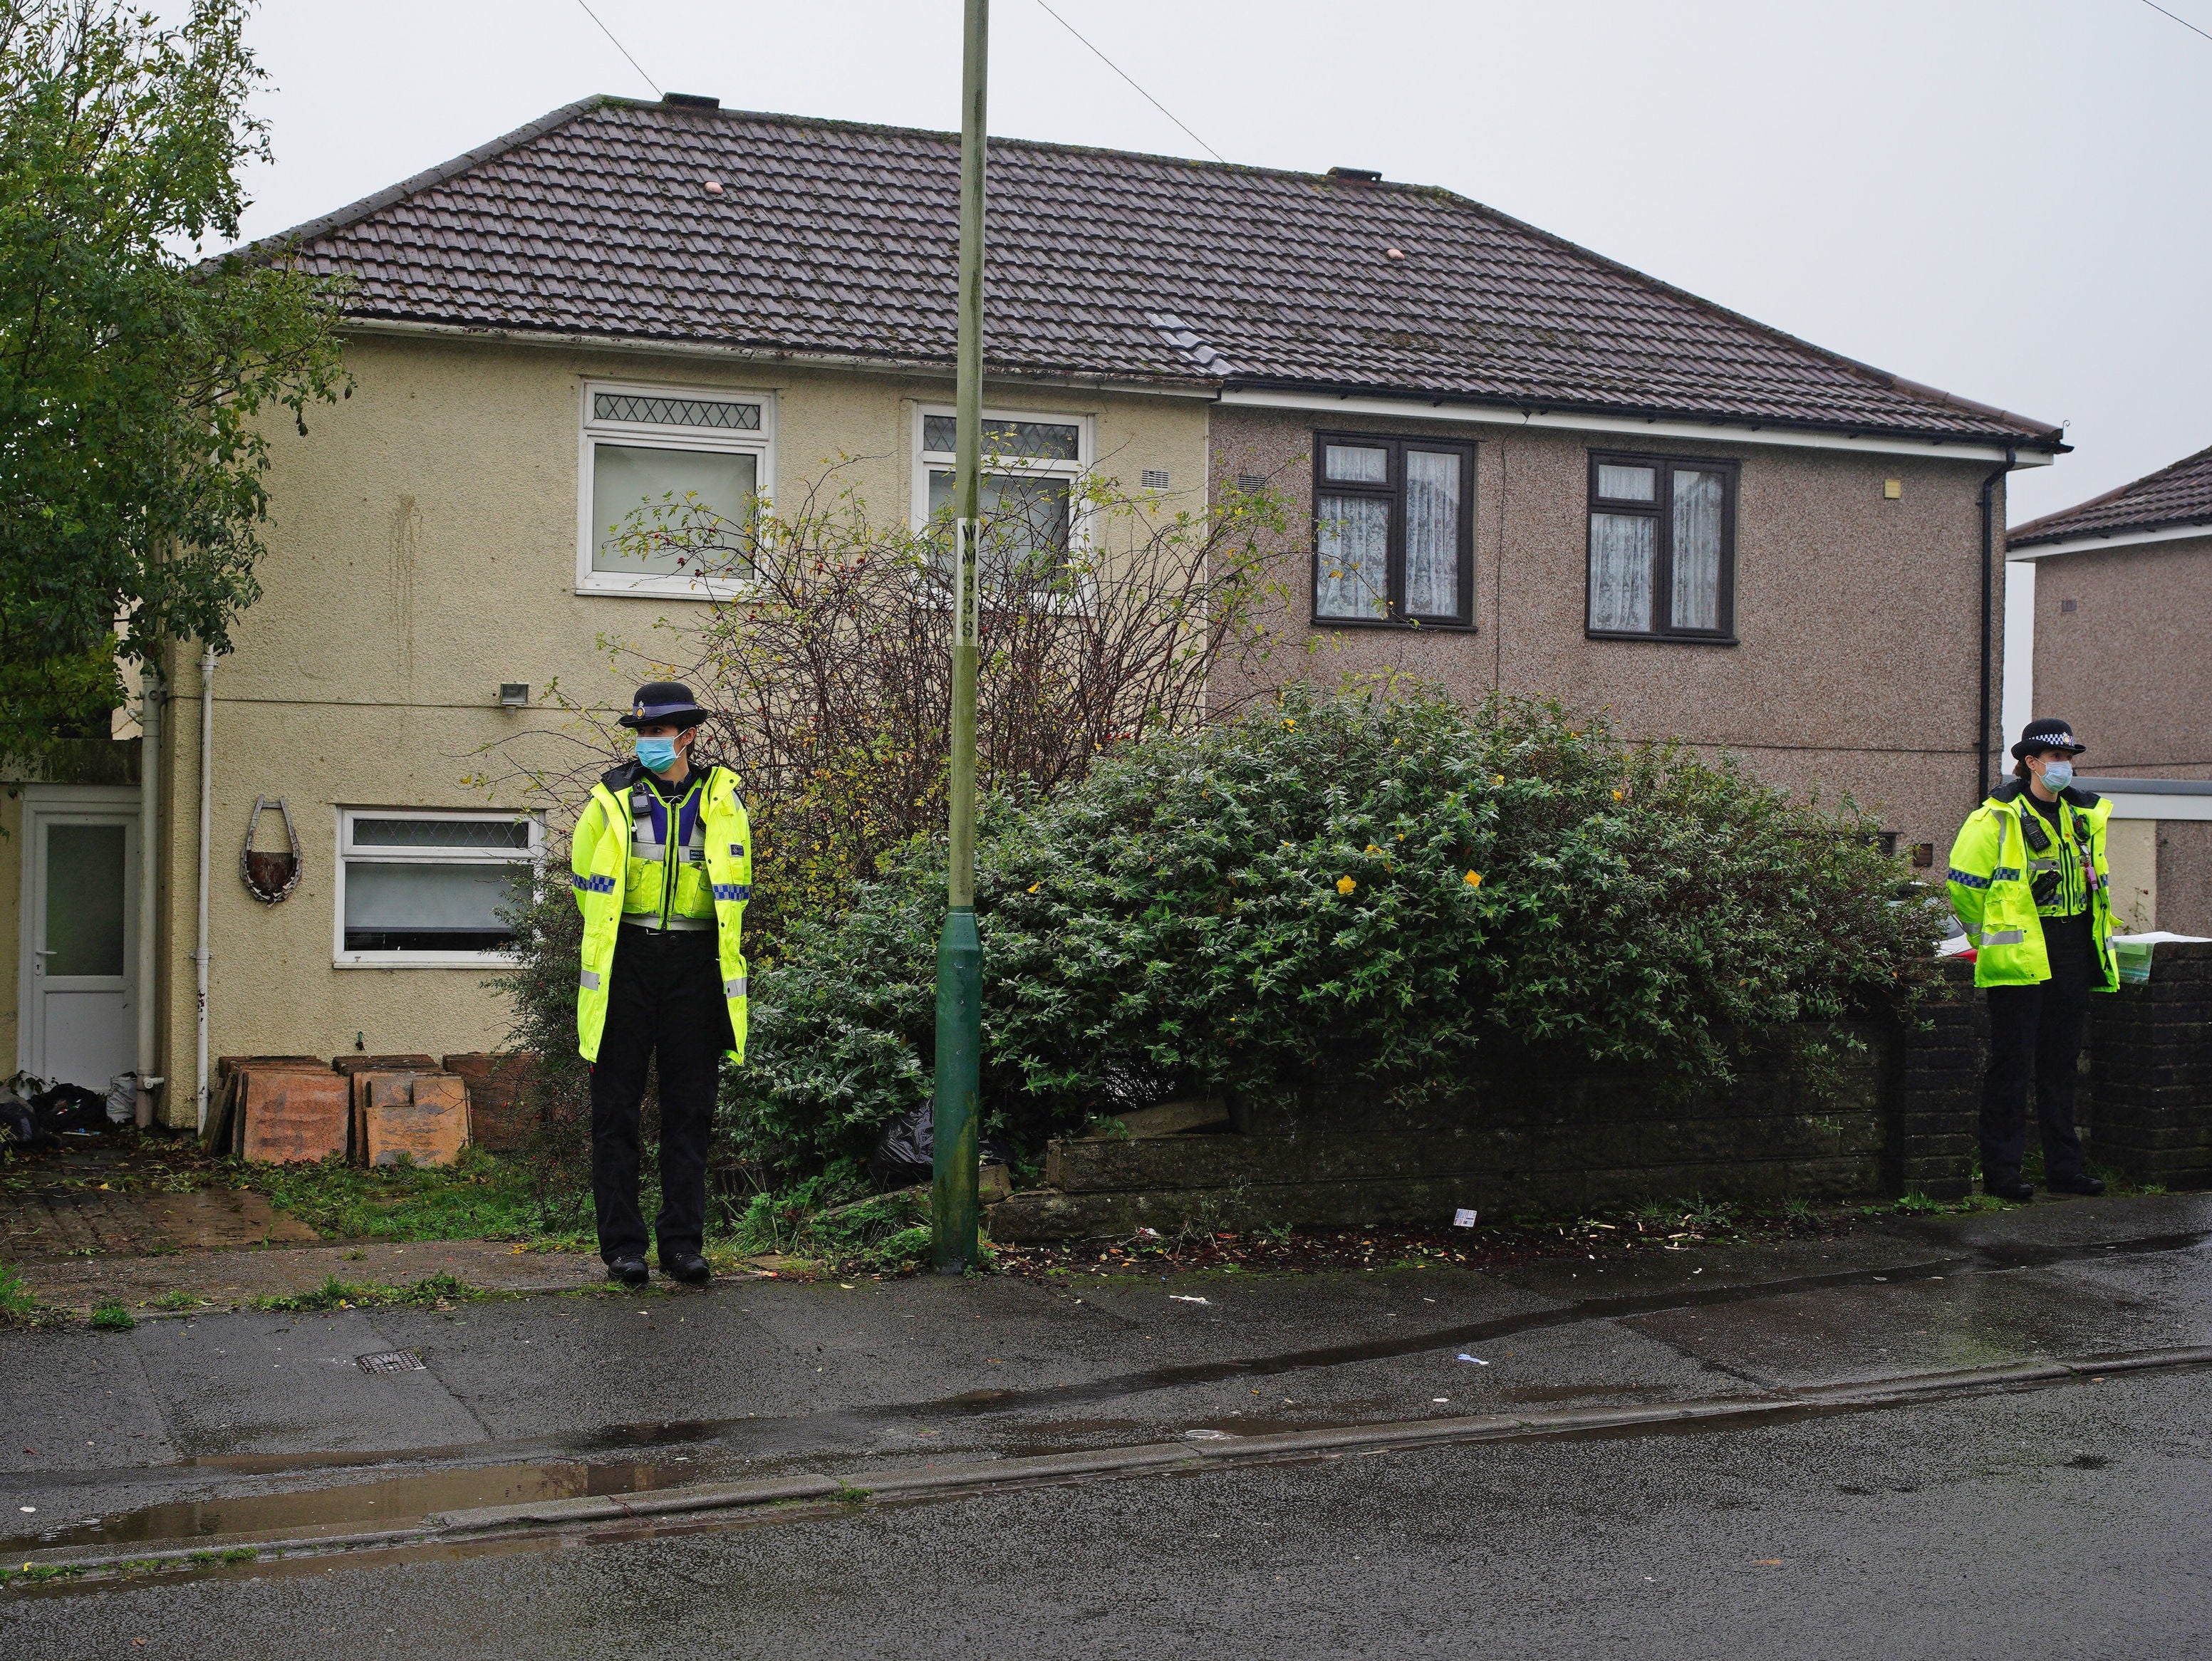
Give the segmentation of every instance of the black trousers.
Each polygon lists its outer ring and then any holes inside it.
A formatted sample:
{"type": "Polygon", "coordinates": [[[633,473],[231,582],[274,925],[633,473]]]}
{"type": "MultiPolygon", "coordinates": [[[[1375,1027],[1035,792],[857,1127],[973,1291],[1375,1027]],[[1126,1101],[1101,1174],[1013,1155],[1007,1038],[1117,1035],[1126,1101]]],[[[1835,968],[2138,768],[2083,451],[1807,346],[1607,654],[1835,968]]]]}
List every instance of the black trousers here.
{"type": "Polygon", "coordinates": [[[1981,1163],[1985,1181],[2017,1181],[2026,1147],[2027,1096],[2033,1081],[2047,1180],[2078,1178],[2087,1172],[2075,1121],[2075,1081],[2096,954],[2091,919],[2087,913],[2071,918],[2042,918],[2051,978],[2037,985],[1989,987],[1990,1055],[1980,1114],[1981,1163]]]}
{"type": "Polygon", "coordinates": [[[592,1182],[597,1230],[603,1260],[644,1256],[647,1238],[639,1202],[640,1120],[649,1061],[657,1058],[661,1132],[659,1160],[662,1201],[653,1230],[664,1268],[676,1253],[701,1251],[705,1224],[707,1157],[721,1053],[732,1045],[728,1010],[722,991],[715,931],[659,932],[627,925],[620,928],[611,973],[607,1017],[592,1077],[592,1182]]]}

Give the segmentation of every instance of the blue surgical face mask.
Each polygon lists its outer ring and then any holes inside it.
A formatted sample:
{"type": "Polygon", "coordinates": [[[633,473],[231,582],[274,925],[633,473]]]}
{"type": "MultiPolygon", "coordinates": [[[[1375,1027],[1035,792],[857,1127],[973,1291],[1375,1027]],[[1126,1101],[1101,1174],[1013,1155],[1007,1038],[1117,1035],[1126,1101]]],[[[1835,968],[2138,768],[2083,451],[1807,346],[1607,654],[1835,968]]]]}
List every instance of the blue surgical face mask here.
{"type": "Polygon", "coordinates": [[[641,737],[635,741],[638,761],[646,767],[655,773],[665,773],[674,766],[678,755],[676,740],[667,737],[641,737]]]}
{"type": "Polygon", "coordinates": [[[2054,794],[2063,791],[2070,785],[2073,779],[2073,767],[2069,760],[2061,758],[2049,761],[2043,770],[2042,779],[2045,787],[2054,794]]]}

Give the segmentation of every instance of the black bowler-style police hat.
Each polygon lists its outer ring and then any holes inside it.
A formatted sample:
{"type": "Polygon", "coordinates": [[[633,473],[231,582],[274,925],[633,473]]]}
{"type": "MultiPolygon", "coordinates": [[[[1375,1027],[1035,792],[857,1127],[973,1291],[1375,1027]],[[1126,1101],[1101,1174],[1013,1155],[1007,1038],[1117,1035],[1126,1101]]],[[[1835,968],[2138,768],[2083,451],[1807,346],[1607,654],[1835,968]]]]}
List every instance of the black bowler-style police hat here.
{"type": "Polygon", "coordinates": [[[689,728],[708,720],[709,712],[698,706],[689,686],[672,682],[655,682],[641,686],[635,694],[631,710],[618,719],[618,725],[632,730],[646,724],[672,724],[689,728]]]}
{"type": "Polygon", "coordinates": [[[2031,722],[2023,730],[2020,742],[2012,747],[2011,755],[2014,760],[2024,759],[2027,755],[2050,750],[2060,750],[2069,755],[2081,754],[2087,747],[2077,742],[2067,721],[2057,718],[2045,718],[2031,722]]]}

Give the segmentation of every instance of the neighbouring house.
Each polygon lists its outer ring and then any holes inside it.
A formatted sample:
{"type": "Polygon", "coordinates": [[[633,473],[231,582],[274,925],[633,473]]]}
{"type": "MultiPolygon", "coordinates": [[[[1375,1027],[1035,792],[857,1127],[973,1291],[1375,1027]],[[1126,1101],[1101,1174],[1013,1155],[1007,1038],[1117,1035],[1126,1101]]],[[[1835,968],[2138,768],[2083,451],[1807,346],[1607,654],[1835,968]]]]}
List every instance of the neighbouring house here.
{"type": "Polygon", "coordinates": [[[2212,937],[2212,657],[2205,640],[2212,626],[2212,448],[2085,502],[2009,530],[2007,559],[2033,565],[2035,589],[2032,681],[2036,712],[2063,715],[2089,747],[2080,764],[2092,787],[2114,798],[2115,891],[2137,926],[2212,937]]]}
{"type": "MultiPolygon", "coordinates": [[[[477,1050],[501,1042],[499,894],[550,830],[514,786],[481,787],[486,745],[559,743],[568,718],[546,693],[617,708],[631,682],[597,647],[698,617],[702,579],[626,553],[605,529],[641,500],[688,489],[711,504],[794,495],[836,458],[878,512],[925,520],[949,464],[958,155],[953,135],[722,111],[709,99],[590,99],[261,246],[355,282],[346,336],[356,392],[278,443],[262,599],[211,674],[190,651],[167,664],[139,787],[33,786],[7,805],[0,894],[18,895],[16,1053],[33,1072],[97,1081],[131,1066],[138,1009],[163,1121],[190,1125],[198,1114],[200,871],[206,862],[206,1054],[477,1050]],[[297,834],[301,866],[259,861],[273,902],[248,891],[245,838],[265,853],[297,834]]],[[[1164,510],[1201,506],[1221,485],[1267,482],[1296,505],[1282,557],[1304,673],[1401,667],[1475,696],[1493,687],[1602,708],[1630,736],[1679,735],[1791,788],[1855,792],[1922,865],[1979,795],[1996,744],[1992,571],[2008,469],[2047,463],[2066,448],[2056,428],[1870,369],[1714,306],[1451,193],[1342,167],[1318,175],[1000,140],[991,145],[987,404],[1030,500],[1095,468],[1158,492],[1164,510]]]]}

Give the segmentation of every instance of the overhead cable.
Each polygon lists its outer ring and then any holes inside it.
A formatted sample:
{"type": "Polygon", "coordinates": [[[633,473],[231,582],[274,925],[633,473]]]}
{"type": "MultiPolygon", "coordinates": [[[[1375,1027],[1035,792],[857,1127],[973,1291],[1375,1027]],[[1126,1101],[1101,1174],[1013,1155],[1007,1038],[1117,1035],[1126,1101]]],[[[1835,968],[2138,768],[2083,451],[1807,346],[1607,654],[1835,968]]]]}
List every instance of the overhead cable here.
{"type": "Polygon", "coordinates": [[[592,9],[586,0],[578,0],[578,3],[595,24],[653,89],[657,97],[665,95],[661,88],[647,73],[613,33],[592,9]]]}
{"type": "Polygon", "coordinates": [[[1036,0],[1043,10],[1163,114],[1217,161],[1224,162],[1226,159],[1169,110],[1077,30],[1044,0],[1036,0]]]}
{"type": "Polygon", "coordinates": [[[2212,34],[2163,7],[2155,3],[2155,0],[2142,0],[2155,11],[2208,39],[2212,39],[2212,34]]]}

